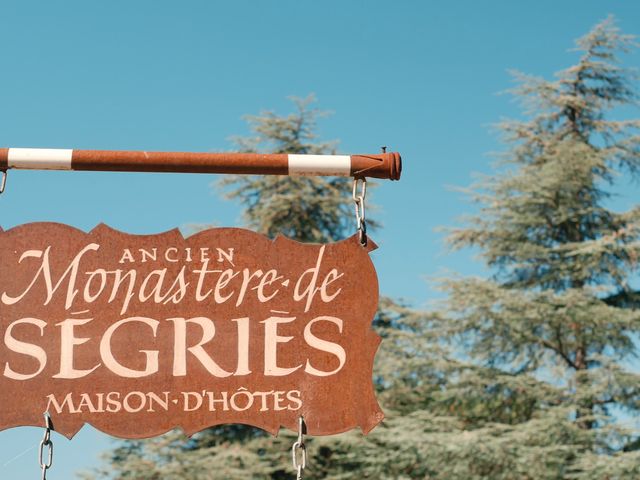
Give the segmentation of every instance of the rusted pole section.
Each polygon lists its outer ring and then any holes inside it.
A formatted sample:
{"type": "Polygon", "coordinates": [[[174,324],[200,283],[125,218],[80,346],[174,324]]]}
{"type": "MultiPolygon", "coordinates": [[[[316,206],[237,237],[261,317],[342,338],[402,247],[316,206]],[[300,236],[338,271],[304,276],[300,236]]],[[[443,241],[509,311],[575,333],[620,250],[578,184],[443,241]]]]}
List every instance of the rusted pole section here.
{"type": "Polygon", "coordinates": [[[165,172],[239,174],[282,175],[350,176],[358,178],[367,177],[395,180],[399,180],[401,173],[401,155],[395,152],[387,153],[352,155],[315,155],[281,154],[160,152],[54,149],[7,148],[0,150],[0,171],[11,169],[101,171],[142,172],[165,172]]]}

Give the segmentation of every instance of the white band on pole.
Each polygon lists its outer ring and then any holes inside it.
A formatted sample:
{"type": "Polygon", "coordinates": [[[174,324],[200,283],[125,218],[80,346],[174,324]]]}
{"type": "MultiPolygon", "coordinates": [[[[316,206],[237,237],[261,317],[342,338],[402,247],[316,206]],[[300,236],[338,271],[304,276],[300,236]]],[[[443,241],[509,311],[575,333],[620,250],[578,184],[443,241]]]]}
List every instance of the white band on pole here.
{"type": "Polygon", "coordinates": [[[318,174],[323,175],[350,176],[351,172],[351,157],[348,155],[314,155],[288,154],[288,169],[289,175],[314,175],[318,174]]]}
{"type": "Polygon", "coordinates": [[[8,153],[8,167],[19,169],[37,169],[60,170],[71,170],[72,166],[72,149],[49,149],[27,148],[9,148],[8,153]]]}

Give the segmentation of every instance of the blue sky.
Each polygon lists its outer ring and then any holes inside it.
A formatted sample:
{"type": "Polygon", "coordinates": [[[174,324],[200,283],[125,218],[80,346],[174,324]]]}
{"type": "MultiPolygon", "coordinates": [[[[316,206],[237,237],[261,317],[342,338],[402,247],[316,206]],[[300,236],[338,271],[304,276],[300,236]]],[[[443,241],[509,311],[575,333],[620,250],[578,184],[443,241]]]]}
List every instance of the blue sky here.
{"type": "MultiPolygon", "coordinates": [[[[419,307],[437,296],[425,278],[447,269],[473,275],[483,271],[468,251],[447,256],[437,226],[450,224],[471,207],[448,186],[470,184],[473,172],[490,172],[491,152],[502,148],[489,126],[504,117],[518,116],[518,108],[507,95],[496,95],[512,86],[509,68],[547,77],[574,61],[573,40],[611,12],[626,33],[640,34],[640,3],[628,1],[419,1],[289,1],[255,2],[182,1],[86,1],[42,2],[4,0],[0,5],[0,50],[5,70],[0,78],[0,145],[20,147],[221,151],[232,149],[230,137],[249,133],[241,116],[269,109],[286,114],[290,108],[287,96],[316,93],[319,108],[334,112],[319,125],[322,139],[340,139],[340,153],[373,153],[383,145],[403,153],[404,175],[400,182],[383,182],[371,198],[380,209],[369,213],[385,225],[373,238],[382,246],[374,255],[383,294],[406,298],[419,307]]],[[[214,177],[197,175],[10,172],[6,193],[0,199],[0,225],[5,228],[33,221],[58,221],[88,230],[101,222],[132,233],[155,233],[192,223],[239,224],[239,207],[223,200],[211,187],[214,177]]],[[[0,433],[0,478],[34,478],[37,474],[36,448],[42,432],[30,427],[0,433]]],[[[56,435],[56,458],[49,479],[71,478],[72,472],[97,463],[96,455],[110,444],[107,437],[87,427],[71,442],[56,435]]],[[[624,186],[616,205],[626,207],[640,199],[635,188],[624,186]]],[[[640,67],[640,51],[625,58],[625,65],[640,67]]]]}

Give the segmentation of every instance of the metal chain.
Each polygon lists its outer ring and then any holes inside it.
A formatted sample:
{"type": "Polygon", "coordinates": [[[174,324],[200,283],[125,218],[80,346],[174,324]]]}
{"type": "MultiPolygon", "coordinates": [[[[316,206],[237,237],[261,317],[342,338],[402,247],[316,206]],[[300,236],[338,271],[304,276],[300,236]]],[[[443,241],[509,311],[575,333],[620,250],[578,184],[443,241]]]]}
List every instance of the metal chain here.
{"type": "Polygon", "coordinates": [[[52,467],[53,459],[53,443],[50,438],[51,434],[51,430],[53,430],[53,426],[51,418],[48,412],[44,413],[45,423],[45,432],[42,441],[40,442],[39,455],[39,462],[42,473],[41,480],[46,480],[47,470],[52,467]],[[45,455],[45,450],[48,450],[46,455],[47,461],[44,461],[45,455]]]}
{"type": "Polygon", "coordinates": [[[306,467],[307,459],[307,453],[306,446],[304,442],[304,435],[306,432],[306,426],[304,422],[304,417],[300,415],[299,420],[298,436],[297,440],[292,447],[292,461],[294,469],[297,471],[296,480],[303,480],[303,472],[306,467]]]}
{"type": "Polygon", "coordinates": [[[2,170],[0,173],[1,177],[0,178],[0,196],[4,191],[6,186],[7,178],[7,172],[6,170],[2,170]]]}
{"type": "Polygon", "coordinates": [[[366,219],[365,201],[366,195],[366,178],[354,178],[352,195],[355,207],[356,223],[359,236],[359,240],[362,246],[367,246],[366,219]]]}

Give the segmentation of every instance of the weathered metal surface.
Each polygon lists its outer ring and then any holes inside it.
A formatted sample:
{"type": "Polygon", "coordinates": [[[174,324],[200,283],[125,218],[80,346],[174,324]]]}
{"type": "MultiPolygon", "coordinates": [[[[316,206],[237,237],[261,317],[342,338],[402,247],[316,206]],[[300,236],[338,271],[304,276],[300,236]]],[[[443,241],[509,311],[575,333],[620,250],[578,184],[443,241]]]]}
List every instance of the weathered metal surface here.
{"type": "Polygon", "coordinates": [[[368,254],[376,245],[360,246],[357,236],[329,245],[303,244],[279,236],[274,242],[259,234],[239,229],[211,229],[185,239],[177,229],[160,235],[132,236],[101,225],[88,233],[61,224],[35,223],[0,232],[0,429],[25,425],[41,426],[43,411],[50,411],[55,430],[71,438],[86,422],[113,436],[128,438],[152,437],[179,426],[188,434],[222,423],[250,424],[274,433],[282,426],[296,431],[300,414],[304,416],[309,435],[335,434],[359,427],[367,433],[384,418],[373,393],[372,364],[380,340],[370,327],[378,302],[377,276],[368,254]]]}
{"type": "Polygon", "coordinates": [[[342,155],[255,154],[251,153],[168,152],[57,149],[13,148],[2,148],[0,152],[0,171],[11,169],[37,169],[145,172],[171,172],[272,175],[335,175],[352,176],[358,178],[367,177],[396,180],[400,179],[402,167],[401,156],[398,152],[372,154],[342,155]]]}

